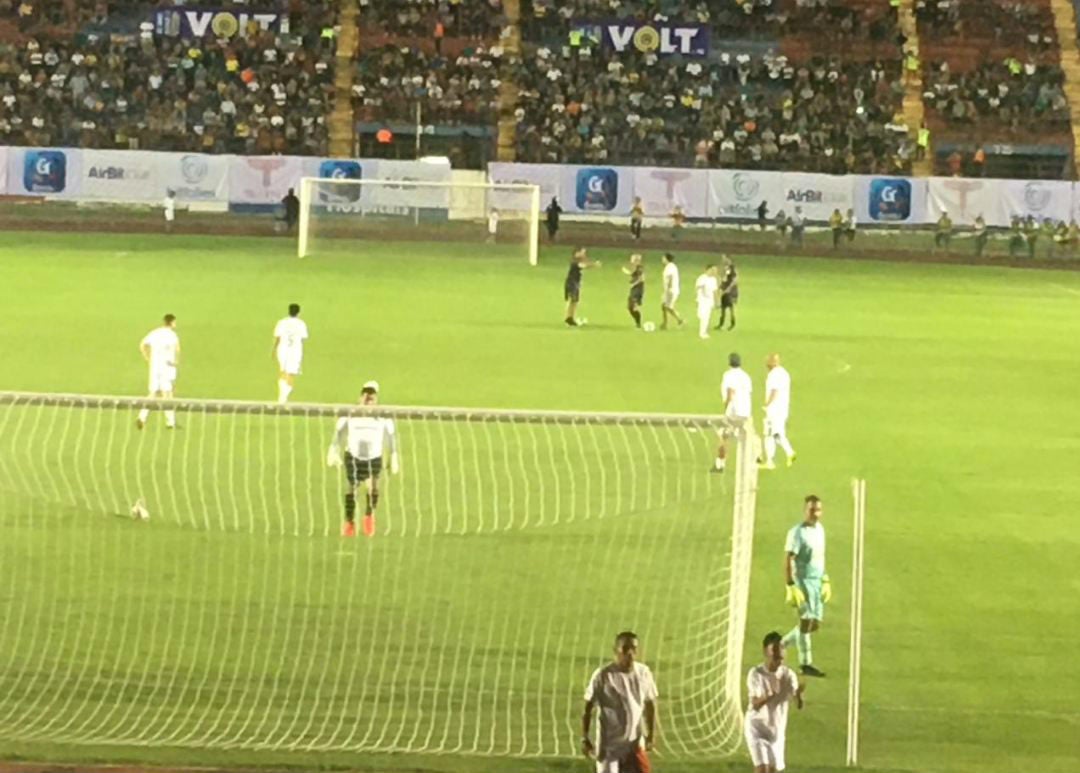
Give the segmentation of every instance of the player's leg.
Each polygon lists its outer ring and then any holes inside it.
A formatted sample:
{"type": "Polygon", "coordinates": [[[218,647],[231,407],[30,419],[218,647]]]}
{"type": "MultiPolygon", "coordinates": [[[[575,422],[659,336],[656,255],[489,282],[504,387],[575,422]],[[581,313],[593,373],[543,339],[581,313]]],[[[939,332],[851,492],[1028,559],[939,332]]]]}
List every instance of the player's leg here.
{"type": "Polygon", "coordinates": [[[358,460],[347,451],[344,455],[344,466],[347,483],[346,492],[344,496],[344,519],[342,527],[342,535],[349,537],[355,536],[356,491],[358,484],[358,460]]]}
{"type": "Polygon", "coordinates": [[[641,328],[641,318],[639,302],[633,297],[631,297],[628,302],[628,310],[631,317],[635,323],[636,327],[641,328]]]}
{"type": "MultiPolygon", "coordinates": [[[[163,412],[166,426],[169,429],[176,429],[176,410],[168,409],[163,412]]],[[[165,399],[173,399],[174,395],[171,384],[170,384],[168,389],[160,392],[160,396],[165,399]]]]}
{"type": "Polygon", "coordinates": [[[744,731],[744,735],[753,767],[754,773],[775,773],[776,769],[773,764],[773,756],[770,742],[757,736],[751,728],[747,727],[744,731]]]}
{"type": "Polygon", "coordinates": [[[703,339],[709,338],[709,327],[711,319],[711,308],[705,307],[699,304],[697,314],[699,322],[699,337],[703,339]]]}
{"type": "Polygon", "coordinates": [[[731,429],[729,425],[725,424],[718,432],[718,446],[713,468],[713,472],[723,472],[726,466],[727,448],[727,443],[728,439],[731,435],[731,429]]]}
{"type": "Polygon", "coordinates": [[[736,320],[735,309],[737,302],[734,298],[729,301],[728,306],[730,312],[731,320],[728,330],[732,330],[736,324],[736,320]]]}
{"type": "Polygon", "coordinates": [[[721,297],[720,310],[720,316],[719,321],[715,329],[719,330],[723,329],[726,318],[727,302],[721,297]]]}
{"type": "Polygon", "coordinates": [[[278,394],[278,402],[282,404],[286,403],[293,390],[295,381],[295,373],[299,373],[299,367],[293,367],[294,364],[283,359],[279,363],[278,394]]]}
{"type": "Polygon", "coordinates": [[[786,420],[778,420],[771,423],[776,443],[782,448],[785,454],[787,466],[791,466],[794,462],[797,455],[786,434],[786,420]]]}
{"type": "MultiPolygon", "coordinates": [[[[138,429],[142,430],[145,426],[150,414],[150,409],[146,407],[139,410],[136,423],[138,429]]],[[[153,380],[151,380],[151,384],[148,393],[148,398],[154,398],[159,396],[158,392],[155,390],[153,380]]]]}
{"type": "Polygon", "coordinates": [[[775,463],[776,441],[773,423],[768,416],[766,416],[763,429],[763,444],[764,458],[759,460],[763,465],[765,469],[775,469],[775,463]]]}
{"type": "Polygon", "coordinates": [[[821,580],[797,579],[797,583],[804,593],[805,603],[800,608],[799,660],[802,674],[808,676],[824,678],[825,674],[813,665],[812,640],[812,635],[818,628],[823,615],[823,603],[821,595],[821,580]]]}
{"type": "Polygon", "coordinates": [[[667,330],[668,311],[668,307],[665,303],[661,303],[661,317],[662,319],[660,327],[661,330],[667,330]]]}

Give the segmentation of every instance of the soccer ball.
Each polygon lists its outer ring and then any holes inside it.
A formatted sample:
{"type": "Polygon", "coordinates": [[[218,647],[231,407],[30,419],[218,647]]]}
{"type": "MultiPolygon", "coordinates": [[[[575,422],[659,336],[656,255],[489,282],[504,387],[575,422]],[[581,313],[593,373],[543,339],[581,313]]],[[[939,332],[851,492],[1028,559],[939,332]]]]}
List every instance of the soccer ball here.
{"type": "Polygon", "coordinates": [[[581,318],[578,322],[579,326],[583,326],[588,324],[588,319],[586,318],[581,318]]]}
{"type": "Polygon", "coordinates": [[[656,327],[653,322],[649,321],[644,323],[643,328],[644,332],[650,333],[655,331],[656,327]]]}
{"type": "Polygon", "coordinates": [[[141,498],[132,505],[130,513],[133,519],[137,521],[144,521],[149,519],[149,512],[143,500],[141,498]]]}

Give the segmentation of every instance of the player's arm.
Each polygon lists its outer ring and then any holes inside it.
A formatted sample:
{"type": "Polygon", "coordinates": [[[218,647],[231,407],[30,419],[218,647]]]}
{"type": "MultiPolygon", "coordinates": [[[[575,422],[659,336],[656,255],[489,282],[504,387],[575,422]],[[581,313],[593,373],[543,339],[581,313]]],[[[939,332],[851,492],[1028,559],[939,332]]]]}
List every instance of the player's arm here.
{"type": "Polygon", "coordinates": [[[767,705],[774,696],[769,689],[768,683],[763,679],[757,676],[752,670],[748,677],[747,684],[748,694],[752,709],[756,711],[767,705]]]}
{"type": "Polygon", "coordinates": [[[273,359],[275,359],[280,346],[281,339],[280,336],[275,336],[271,354],[273,359]]]}
{"type": "Polygon", "coordinates": [[[772,404],[776,397],[778,390],[772,389],[767,392],[766,400],[764,404],[765,408],[768,408],[772,404]]]}
{"type": "Polygon", "coordinates": [[[796,554],[790,551],[785,553],[784,564],[784,572],[785,584],[788,586],[793,586],[795,579],[794,565],[796,554]]]}
{"type": "Polygon", "coordinates": [[[582,732],[581,739],[582,753],[589,758],[593,758],[595,753],[590,734],[592,722],[593,704],[592,700],[586,700],[582,717],[582,732]]]}
{"type": "Polygon", "coordinates": [[[729,409],[733,402],[735,398],[735,390],[733,387],[729,387],[726,391],[725,396],[725,412],[729,409]]]}
{"type": "Polygon", "coordinates": [[[141,354],[146,362],[149,363],[151,355],[151,349],[145,338],[140,342],[139,350],[141,354]]]}
{"type": "Polygon", "coordinates": [[[386,446],[390,453],[390,473],[397,475],[400,471],[400,461],[398,451],[398,446],[395,426],[392,420],[386,424],[385,435],[386,433],[386,446]]]}
{"type": "Polygon", "coordinates": [[[644,704],[645,739],[646,749],[651,750],[655,745],[655,741],[656,737],[655,732],[656,708],[656,703],[655,699],[647,699],[644,704]]]}
{"type": "Polygon", "coordinates": [[[343,452],[347,442],[348,428],[348,417],[343,417],[338,420],[330,445],[327,450],[327,465],[331,467],[340,466],[342,462],[343,452]]]}

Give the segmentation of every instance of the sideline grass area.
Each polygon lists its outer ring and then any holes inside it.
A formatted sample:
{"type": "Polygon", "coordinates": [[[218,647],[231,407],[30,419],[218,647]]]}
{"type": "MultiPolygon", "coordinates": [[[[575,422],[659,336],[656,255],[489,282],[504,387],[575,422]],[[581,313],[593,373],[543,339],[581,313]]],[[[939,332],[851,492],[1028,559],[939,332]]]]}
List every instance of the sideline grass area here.
{"type": "MultiPolygon", "coordinates": [[[[378,377],[388,403],[701,412],[715,411],[726,352],[740,350],[760,390],[765,353],[780,350],[796,382],[791,432],[801,463],[765,478],[759,499],[747,658],[753,660],[762,631],[791,625],[779,578],[782,533],[797,520],[801,495],[812,490],[824,496],[836,597],[814,655],[831,677],[810,685],[808,710],[792,719],[788,752],[793,769],[831,770],[843,760],[850,476],[870,480],[864,667],[863,761],[870,769],[934,771],[1073,771],[1080,714],[1074,703],[1080,668],[1067,652],[1080,631],[1074,608],[1077,535],[1070,525],[1080,488],[1074,468],[1080,445],[1080,369],[1073,354],[1080,325],[1080,277],[1068,273],[760,257],[740,261],[743,294],[738,329],[702,343],[689,331],[641,335],[628,327],[620,250],[595,250],[605,266],[587,273],[581,313],[591,320],[583,331],[560,326],[564,248],[548,249],[535,270],[498,248],[457,245],[373,245],[357,256],[296,261],[286,240],[34,235],[0,234],[0,346],[4,389],[140,394],[146,378],[136,343],[166,310],[178,314],[184,349],[181,389],[186,396],[267,399],[275,394],[269,332],[289,300],[301,301],[312,335],[297,400],[350,401],[363,379],[378,377]]],[[[243,765],[312,764],[455,771],[584,770],[582,764],[410,756],[295,755],[108,747],[73,749],[42,742],[7,745],[7,757],[243,765]]],[[[691,290],[702,257],[681,256],[684,312],[691,313],[691,290]]],[[[647,318],[657,319],[658,258],[648,254],[647,318]]],[[[716,766],[664,766],[658,770],[716,770],[716,766]]]]}

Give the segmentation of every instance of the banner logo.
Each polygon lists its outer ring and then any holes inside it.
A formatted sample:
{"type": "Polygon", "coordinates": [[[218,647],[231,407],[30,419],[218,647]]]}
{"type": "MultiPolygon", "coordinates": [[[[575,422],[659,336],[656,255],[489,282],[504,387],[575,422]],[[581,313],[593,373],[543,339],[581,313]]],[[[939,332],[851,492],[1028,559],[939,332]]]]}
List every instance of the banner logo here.
{"type": "Polygon", "coordinates": [[[910,218],[912,193],[911,185],[909,180],[878,178],[871,182],[869,193],[869,212],[871,219],[878,221],[903,221],[910,218]]]}
{"type": "Polygon", "coordinates": [[[760,182],[752,177],[742,173],[735,173],[732,183],[735,196],[740,202],[751,202],[757,199],[760,188],[760,182]]]}
{"type": "Polygon", "coordinates": [[[1033,213],[1041,212],[1047,208],[1050,203],[1052,194],[1050,190],[1040,183],[1032,181],[1026,184],[1024,190],[1024,199],[1027,209],[1033,213]]]}
{"type": "Polygon", "coordinates": [[[254,21],[262,31],[273,30],[285,33],[289,31],[288,19],[285,15],[273,12],[243,12],[235,13],[225,10],[175,9],[155,12],[153,19],[154,27],[157,34],[171,36],[202,38],[211,32],[215,38],[226,39],[238,35],[245,36],[248,23],[254,21]]]}
{"type": "Polygon", "coordinates": [[[197,185],[203,181],[207,176],[209,171],[209,167],[205,158],[195,155],[188,155],[181,158],[181,175],[188,184],[193,185],[197,185]]]}
{"type": "MultiPolygon", "coordinates": [[[[348,160],[326,160],[321,162],[318,176],[323,179],[344,180],[362,180],[362,167],[359,162],[348,160]]],[[[358,201],[361,196],[361,186],[319,186],[319,200],[324,203],[342,205],[358,201]]]]}
{"type": "Polygon", "coordinates": [[[645,54],[652,53],[665,56],[678,55],[693,57],[703,57],[709,54],[709,27],[701,24],[682,24],[662,22],[632,22],[618,21],[599,24],[604,44],[618,52],[624,52],[632,49],[645,54]]]}
{"type": "Polygon", "coordinates": [[[578,209],[585,211],[611,211],[616,207],[618,199],[618,175],[615,170],[608,168],[585,168],[578,171],[576,182],[576,204],[578,209]]]}
{"type": "Polygon", "coordinates": [[[37,193],[58,193],[63,192],[66,186],[66,156],[62,151],[41,150],[39,151],[27,151],[24,158],[24,187],[28,192],[37,193]]]}

